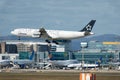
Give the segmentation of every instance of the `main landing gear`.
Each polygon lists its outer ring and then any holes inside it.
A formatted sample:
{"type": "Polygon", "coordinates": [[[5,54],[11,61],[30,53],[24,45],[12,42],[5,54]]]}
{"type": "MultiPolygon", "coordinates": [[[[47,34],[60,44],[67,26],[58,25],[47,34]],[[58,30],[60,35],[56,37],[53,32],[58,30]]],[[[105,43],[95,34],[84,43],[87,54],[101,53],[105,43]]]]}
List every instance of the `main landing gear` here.
{"type": "MultiPolygon", "coordinates": [[[[60,44],[56,41],[55,40],[51,41],[56,44],[60,44]]],[[[50,44],[51,42],[49,40],[45,40],[46,42],[50,44]]]]}

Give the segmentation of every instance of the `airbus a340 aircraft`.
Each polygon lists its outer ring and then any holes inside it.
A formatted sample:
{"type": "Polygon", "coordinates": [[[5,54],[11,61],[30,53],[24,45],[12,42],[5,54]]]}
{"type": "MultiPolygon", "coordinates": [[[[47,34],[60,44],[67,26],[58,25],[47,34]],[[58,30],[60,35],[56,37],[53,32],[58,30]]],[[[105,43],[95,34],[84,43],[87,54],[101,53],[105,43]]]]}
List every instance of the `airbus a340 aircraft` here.
{"type": "Polygon", "coordinates": [[[68,40],[75,39],[91,35],[95,34],[92,32],[91,31],[96,21],[97,20],[91,20],[82,30],[78,31],[71,31],[57,30],[47,30],[43,28],[37,29],[31,29],[25,28],[13,29],[15,30],[11,31],[11,34],[21,37],[22,36],[32,37],[37,38],[42,38],[46,40],[46,42],[50,43],[50,40],[52,40],[52,42],[57,43],[56,40],[68,40]]]}

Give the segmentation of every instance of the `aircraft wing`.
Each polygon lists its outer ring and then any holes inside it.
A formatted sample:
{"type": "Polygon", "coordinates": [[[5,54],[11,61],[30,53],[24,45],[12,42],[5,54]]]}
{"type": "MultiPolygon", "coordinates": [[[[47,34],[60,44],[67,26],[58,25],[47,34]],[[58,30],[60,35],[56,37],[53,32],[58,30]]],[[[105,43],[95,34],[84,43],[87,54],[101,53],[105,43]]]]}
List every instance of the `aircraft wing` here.
{"type": "Polygon", "coordinates": [[[50,38],[51,39],[52,38],[47,32],[44,28],[40,28],[39,33],[40,31],[40,37],[46,38],[50,38]]]}

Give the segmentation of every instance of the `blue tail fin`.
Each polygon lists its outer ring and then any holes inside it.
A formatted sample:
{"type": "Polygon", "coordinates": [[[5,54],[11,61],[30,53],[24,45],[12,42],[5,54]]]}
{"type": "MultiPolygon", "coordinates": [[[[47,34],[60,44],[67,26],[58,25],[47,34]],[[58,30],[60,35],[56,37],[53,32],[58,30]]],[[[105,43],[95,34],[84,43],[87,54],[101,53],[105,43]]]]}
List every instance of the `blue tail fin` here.
{"type": "Polygon", "coordinates": [[[102,57],[101,56],[99,60],[102,61],[102,57]]]}
{"type": "Polygon", "coordinates": [[[102,61],[102,57],[100,57],[96,63],[96,64],[100,64],[102,61]]]}
{"type": "Polygon", "coordinates": [[[29,59],[32,60],[33,60],[34,54],[34,50],[33,50],[31,55],[29,59]]]}

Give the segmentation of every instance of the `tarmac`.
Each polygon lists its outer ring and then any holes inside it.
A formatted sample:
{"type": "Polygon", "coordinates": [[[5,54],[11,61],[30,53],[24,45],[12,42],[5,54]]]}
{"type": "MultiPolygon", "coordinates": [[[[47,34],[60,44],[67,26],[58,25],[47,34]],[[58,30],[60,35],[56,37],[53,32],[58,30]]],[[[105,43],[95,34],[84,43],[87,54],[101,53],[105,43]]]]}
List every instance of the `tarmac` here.
{"type": "Polygon", "coordinates": [[[120,71],[116,71],[112,70],[104,71],[103,70],[99,71],[91,70],[93,71],[88,71],[72,70],[44,70],[28,69],[7,69],[9,70],[4,71],[6,70],[1,70],[0,75],[0,80],[79,80],[80,73],[91,73],[96,74],[96,80],[120,80],[120,71]]]}

